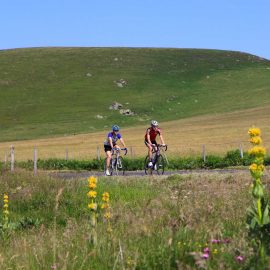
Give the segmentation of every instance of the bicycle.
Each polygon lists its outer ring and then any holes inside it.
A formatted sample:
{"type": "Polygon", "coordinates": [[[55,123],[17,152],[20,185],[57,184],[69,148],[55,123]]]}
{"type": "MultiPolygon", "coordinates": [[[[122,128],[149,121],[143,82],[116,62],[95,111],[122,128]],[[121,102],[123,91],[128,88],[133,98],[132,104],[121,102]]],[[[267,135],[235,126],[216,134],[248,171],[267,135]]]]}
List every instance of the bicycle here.
{"type": "Polygon", "coordinates": [[[163,151],[167,151],[167,145],[163,145],[157,144],[159,145],[153,145],[152,152],[152,162],[153,164],[150,168],[148,165],[150,161],[148,154],[145,159],[144,167],[145,171],[145,174],[152,175],[154,170],[155,171],[156,171],[158,175],[160,175],[164,174],[164,170],[165,164],[163,155],[159,152],[163,151]]]}
{"type": "MultiPolygon", "coordinates": [[[[127,148],[112,148],[112,157],[110,161],[110,165],[109,170],[111,176],[112,176],[114,171],[116,172],[116,175],[119,175],[119,172],[121,172],[123,176],[125,172],[125,168],[124,161],[121,155],[120,154],[120,150],[125,151],[124,155],[128,154],[127,153],[127,148]]],[[[106,162],[107,158],[105,158],[104,163],[104,172],[106,176],[106,162]]]]}

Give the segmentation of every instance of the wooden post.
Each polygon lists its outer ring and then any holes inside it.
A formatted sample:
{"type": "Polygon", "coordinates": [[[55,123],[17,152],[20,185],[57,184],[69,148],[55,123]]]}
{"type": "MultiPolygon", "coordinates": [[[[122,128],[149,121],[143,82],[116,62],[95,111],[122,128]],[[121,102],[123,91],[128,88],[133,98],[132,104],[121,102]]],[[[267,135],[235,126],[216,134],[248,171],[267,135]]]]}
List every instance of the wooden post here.
{"type": "Polygon", "coordinates": [[[243,160],[243,150],[241,142],[240,145],[240,156],[243,160]]]}
{"type": "Polygon", "coordinates": [[[68,147],[66,147],[66,155],[65,159],[68,160],[68,147]]]}
{"type": "Polygon", "coordinates": [[[98,145],[97,148],[97,159],[100,160],[100,149],[98,145]]]}
{"type": "Polygon", "coordinates": [[[5,166],[6,169],[7,166],[7,153],[5,152],[4,162],[5,166]]]}
{"type": "Polygon", "coordinates": [[[204,163],[206,160],[206,148],[204,144],[202,147],[202,156],[204,163]]]}
{"type": "Polygon", "coordinates": [[[11,163],[11,172],[14,172],[14,168],[15,156],[14,158],[15,152],[14,147],[12,144],[10,148],[11,163]]]}
{"type": "Polygon", "coordinates": [[[131,145],[130,150],[130,154],[132,158],[133,156],[133,147],[131,145]]]}
{"type": "Polygon", "coordinates": [[[34,150],[34,175],[38,174],[37,173],[37,149],[35,145],[34,150]]]}

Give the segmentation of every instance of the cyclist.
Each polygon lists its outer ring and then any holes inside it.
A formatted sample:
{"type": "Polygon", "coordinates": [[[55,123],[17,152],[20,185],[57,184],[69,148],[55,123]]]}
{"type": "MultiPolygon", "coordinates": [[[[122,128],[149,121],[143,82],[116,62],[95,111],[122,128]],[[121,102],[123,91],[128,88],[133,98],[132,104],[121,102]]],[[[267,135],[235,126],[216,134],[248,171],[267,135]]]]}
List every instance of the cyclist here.
{"type": "Polygon", "coordinates": [[[106,160],[106,175],[109,176],[110,174],[109,168],[110,166],[110,162],[112,155],[112,148],[120,148],[116,143],[119,139],[125,150],[126,148],[125,143],[120,133],[118,133],[120,129],[121,128],[117,125],[113,125],[112,128],[112,132],[109,132],[104,143],[104,150],[106,154],[107,159],[106,160]]]}
{"type": "Polygon", "coordinates": [[[152,149],[157,146],[156,137],[158,134],[162,145],[165,146],[165,144],[160,128],[158,127],[158,123],[156,120],[152,120],[151,123],[151,127],[147,128],[145,136],[145,145],[148,147],[148,151],[149,161],[148,167],[152,167],[153,166],[152,157],[152,149]]]}

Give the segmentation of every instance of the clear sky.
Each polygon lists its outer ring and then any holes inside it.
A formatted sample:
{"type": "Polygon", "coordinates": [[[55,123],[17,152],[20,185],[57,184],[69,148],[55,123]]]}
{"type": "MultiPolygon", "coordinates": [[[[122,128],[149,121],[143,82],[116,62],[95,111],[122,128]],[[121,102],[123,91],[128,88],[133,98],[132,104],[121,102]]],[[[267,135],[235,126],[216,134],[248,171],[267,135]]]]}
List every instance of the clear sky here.
{"type": "Polygon", "coordinates": [[[259,56],[270,59],[270,0],[129,0],[15,0],[0,0],[1,7],[0,24],[0,49],[6,49],[26,47],[65,46],[102,47],[153,47],[188,48],[202,48],[232,50],[247,52],[259,56]]]}

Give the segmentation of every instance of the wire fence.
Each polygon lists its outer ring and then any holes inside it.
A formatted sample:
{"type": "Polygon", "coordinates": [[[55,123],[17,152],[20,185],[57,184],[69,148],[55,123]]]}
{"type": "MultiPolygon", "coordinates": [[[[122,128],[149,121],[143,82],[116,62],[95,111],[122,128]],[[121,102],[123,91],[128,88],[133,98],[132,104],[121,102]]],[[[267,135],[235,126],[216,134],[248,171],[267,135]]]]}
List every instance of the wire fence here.
{"type": "MultiPolygon", "coordinates": [[[[103,159],[106,155],[105,154],[103,145],[98,145],[95,147],[87,148],[86,145],[68,146],[65,147],[61,146],[50,148],[42,146],[24,147],[11,145],[10,147],[0,148],[0,155],[2,155],[4,164],[9,165],[12,171],[14,170],[14,165],[15,161],[25,161],[30,160],[34,161],[34,173],[36,173],[37,167],[37,159],[48,159],[52,158],[70,160],[74,159],[79,160],[103,159]]],[[[250,148],[250,143],[246,141],[239,142],[235,141],[230,141],[231,142],[201,144],[199,143],[181,144],[169,144],[166,154],[167,158],[174,157],[202,157],[205,161],[208,155],[225,155],[228,151],[239,150],[239,154],[242,158],[244,153],[250,148]]],[[[147,156],[147,147],[142,145],[131,146],[128,147],[128,152],[127,157],[132,158],[147,156]]],[[[269,145],[265,145],[267,150],[269,149],[269,145]]]]}

